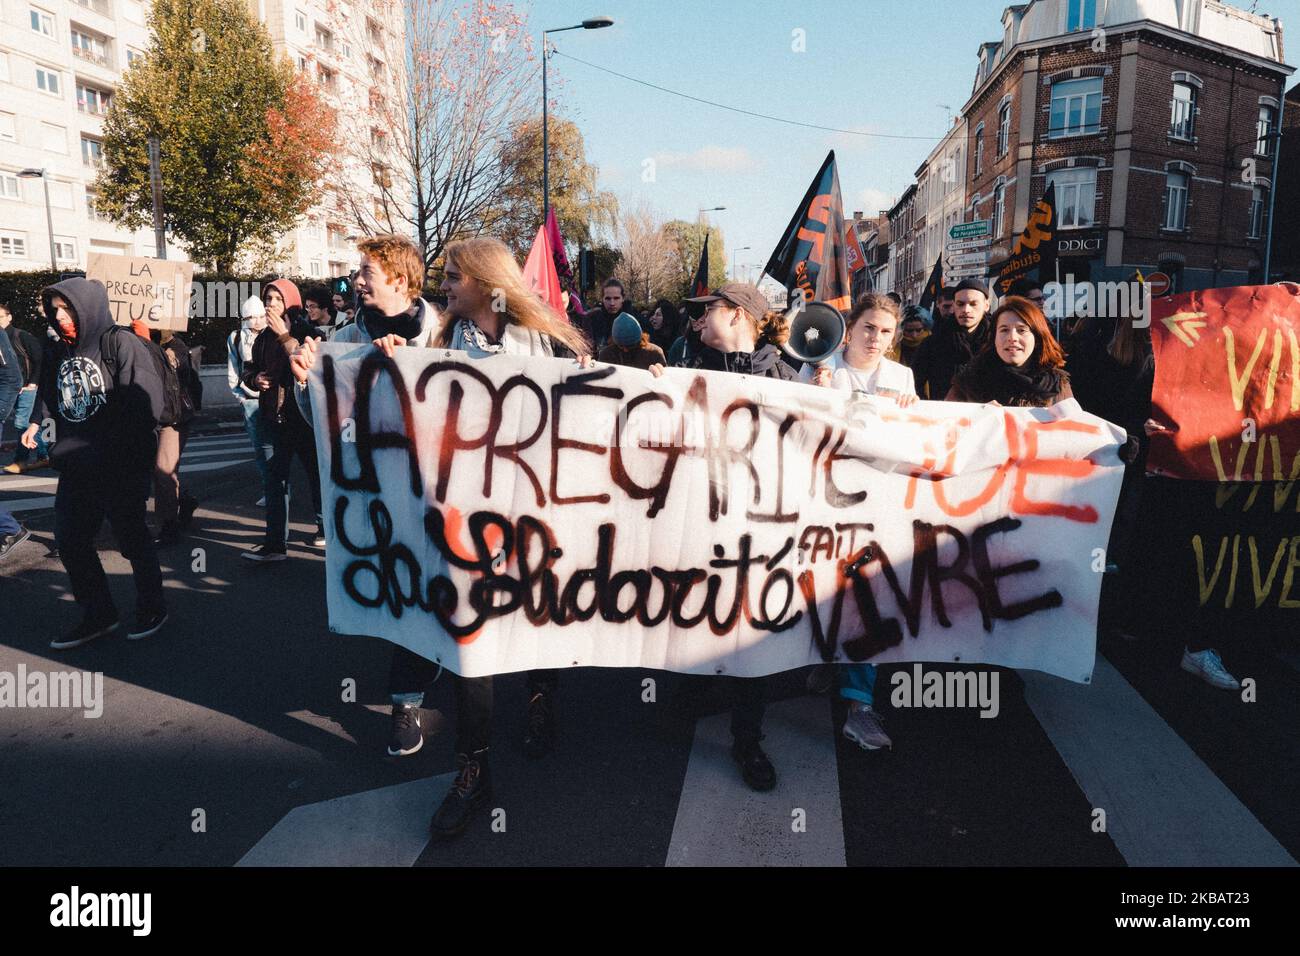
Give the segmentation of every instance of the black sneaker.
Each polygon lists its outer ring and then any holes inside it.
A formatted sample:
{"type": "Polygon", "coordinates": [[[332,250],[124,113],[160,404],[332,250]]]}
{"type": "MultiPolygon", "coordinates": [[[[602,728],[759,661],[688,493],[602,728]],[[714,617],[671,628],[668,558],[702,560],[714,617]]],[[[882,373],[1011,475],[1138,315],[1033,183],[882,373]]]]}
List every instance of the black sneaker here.
{"type": "Polygon", "coordinates": [[[191,524],[193,515],[197,508],[199,503],[193,496],[187,495],[182,495],[179,503],[178,520],[180,527],[187,530],[191,524]]]}
{"type": "Polygon", "coordinates": [[[732,755],[740,767],[744,781],[753,790],[762,792],[772,790],[776,785],[777,779],[774,767],[757,740],[750,742],[742,742],[737,740],[733,742],[732,755]]]}
{"type": "Polygon", "coordinates": [[[4,558],[18,545],[29,538],[31,534],[30,530],[20,524],[19,529],[16,533],[0,538],[0,559],[4,558]]]}
{"type": "Polygon", "coordinates": [[[407,756],[415,753],[421,749],[423,744],[422,728],[420,723],[418,706],[410,705],[394,705],[392,709],[391,733],[387,751],[390,756],[407,756]]]}
{"type": "Polygon", "coordinates": [[[156,547],[166,547],[174,545],[180,542],[181,538],[181,525],[175,521],[166,521],[163,524],[154,542],[156,547]]]}
{"type": "Polygon", "coordinates": [[[127,640],[138,640],[150,637],[159,631],[169,618],[165,609],[156,611],[140,613],[137,617],[136,624],[128,631],[127,640]]]}
{"type": "Polygon", "coordinates": [[[287,552],[283,549],[275,549],[263,544],[242,553],[241,557],[256,563],[266,563],[283,561],[287,560],[287,552]]]}
{"type": "Polygon", "coordinates": [[[93,624],[88,621],[84,621],[65,637],[54,639],[49,646],[53,649],[68,649],[77,647],[118,630],[120,626],[120,621],[114,620],[103,624],[93,624]]]}
{"type": "Polygon", "coordinates": [[[555,735],[555,725],[551,695],[539,692],[533,695],[529,702],[527,712],[527,725],[523,742],[523,747],[526,755],[534,760],[553,750],[555,735]]]}
{"type": "Polygon", "coordinates": [[[481,808],[485,808],[491,795],[491,784],[485,753],[481,752],[471,759],[466,754],[457,754],[456,761],[458,773],[452,787],[433,816],[430,825],[431,834],[434,838],[446,839],[458,836],[466,829],[474,813],[481,808]]]}
{"type": "Polygon", "coordinates": [[[319,548],[326,548],[326,538],[323,526],[318,526],[317,531],[311,539],[310,542],[312,547],[319,548]]]}

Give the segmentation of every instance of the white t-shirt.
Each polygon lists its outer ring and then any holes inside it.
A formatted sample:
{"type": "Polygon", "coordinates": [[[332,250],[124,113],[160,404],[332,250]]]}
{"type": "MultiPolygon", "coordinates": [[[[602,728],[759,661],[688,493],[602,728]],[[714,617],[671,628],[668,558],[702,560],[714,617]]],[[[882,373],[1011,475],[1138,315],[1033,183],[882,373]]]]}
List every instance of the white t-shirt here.
{"type": "MultiPolygon", "coordinates": [[[[906,366],[882,356],[875,369],[868,372],[851,367],[844,360],[842,351],[837,351],[823,363],[832,370],[831,386],[843,390],[887,397],[897,397],[903,395],[916,395],[912,370],[906,366]]],[[[811,384],[817,366],[806,362],[800,371],[799,380],[811,384]]]]}

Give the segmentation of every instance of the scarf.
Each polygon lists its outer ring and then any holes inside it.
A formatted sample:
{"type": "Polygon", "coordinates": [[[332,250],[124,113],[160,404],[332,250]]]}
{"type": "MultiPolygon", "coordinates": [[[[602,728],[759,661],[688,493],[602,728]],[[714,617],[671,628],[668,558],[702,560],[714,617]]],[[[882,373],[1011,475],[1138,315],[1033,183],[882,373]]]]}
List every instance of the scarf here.
{"type": "Polygon", "coordinates": [[[421,333],[420,310],[417,300],[412,302],[408,309],[390,317],[374,307],[362,306],[360,312],[366,332],[375,340],[390,334],[397,335],[409,341],[417,337],[421,333]]]}
{"type": "Polygon", "coordinates": [[[965,392],[980,401],[996,400],[1004,406],[1044,407],[1056,403],[1067,379],[1063,370],[1041,365],[1036,354],[1021,366],[1012,366],[1001,360],[993,349],[989,348],[980,354],[958,377],[965,392]]]}

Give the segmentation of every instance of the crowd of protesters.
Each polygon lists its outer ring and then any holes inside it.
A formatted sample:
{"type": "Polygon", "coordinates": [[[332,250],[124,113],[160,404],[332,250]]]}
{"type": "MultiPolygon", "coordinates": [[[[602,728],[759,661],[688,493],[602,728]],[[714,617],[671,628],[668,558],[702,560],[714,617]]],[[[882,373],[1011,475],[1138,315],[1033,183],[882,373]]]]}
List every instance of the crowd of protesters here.
{"type": "MultiPolygon", "coordinates": [[[[678,304],[661,298],[639,314],[616,277],[599,287],[600,305],[565,322],[531,290],[507,246],[489,237],[464,240],[447,247],[440,306],[422,297],[425,261],[412,241],[391,234],[361,240],[352,298],[337,292],[302,291],[290,279],[275,279],[242,305],[241,325],[227,337],[227,384],[239,406],[262,484],[264,539],[242,557],[261,565],[287,560],[290,465],[301,462],[316,525],[305,545],[326,547],[308,380],[323,341],[374,345],[391,357],[396,348],[453,348],[478,361],[503,354],[619,364],[662,376],[668,367],[767,377],[879,397],[906,406],[924,400],[1043,407],[1071,399],[1128,431],[1126,475],[1108,555],[1131,587],[1134,515],[1139,508],[1154,369],[1149,333],[1125,321],[1088,318],[1070,325],[1059,341],[1044,315],[1042,287],[1022,280],[994,307],[984,283],[971,278],[939,291],[932,311],[874,292],[862,296],[847,314],[842,344],[819,362],[799,362],[786,348],[791,322],[753,284],[732,282],[678,304]]],[[[74,630],[50,643],[56,650],[76,647],[121,627],[93,541],[106,520],[133,572],[138,602],[130,639],[154,635],[168,619],[156,548],[173,544],[193,516],[197,502],[182,491],[177,467],[202,396],[190,351],[178,335],[114,327],[103,285],[80,277],[53,284],[40,296],[50,341],[13,329],[7,308],[0,312],[0,415],[14,415],[23,437],[9,473],[52,465],[60,474],[55,504],[55,543],[83,617],[74,630]],[[160,528],[155,538],[145,521],[151,491],[160,528]],[[52,420],[57,441],[48,446],[40,424],[52,420]]],[[[459,834],[489,799],[493,678],[456,678],[456,778],[431,820],[435,835],[459,834]]],[[[771,679],[720,677],[731,708],[732,753],[745,783],[758,791],[776,787],[776,769],[760,744],[771,679]]],[[[392,706],[389,756],[408,757],[424,745],[420,709],[439,665],[395,644],[388,678],[392,706]]],[[[832,677],[847,706],[843,736],[868,751],[893,746],[874,705],[876,667],[864,663],[839,665],[832,677]]],[[[527,674],[525,751],[538,758],[554,747],[557,671],[539,670],[527,674]]],[[[1239,687],[1208,640],[1188,640],[1181,666],[1217,687],[1239,687]]],[[[29,533],[10,515],[0,511],[0,557],[24,541],[29,533]]]]}

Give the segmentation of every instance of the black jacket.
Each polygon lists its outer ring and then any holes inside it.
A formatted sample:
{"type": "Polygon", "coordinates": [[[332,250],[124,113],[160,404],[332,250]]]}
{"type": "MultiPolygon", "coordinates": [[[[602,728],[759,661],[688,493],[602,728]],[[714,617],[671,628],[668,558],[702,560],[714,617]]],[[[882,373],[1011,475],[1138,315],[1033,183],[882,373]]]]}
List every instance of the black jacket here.
{"type": "Polygon", "coordinates": [[[782,359],[782,351],[776,346],[769,343],[761,345],[752,352],[739,352],[723,353],[711,347],[704,346],[694,355],[678,361],[677,367],[729,372],[794,381],[798,381],[798,372],[782,359]]]}
{"type": "Polygon", "coordinates": [[[127,327],[114,328],[104,285],[97,281],[73,277],[42,290],[42,304],[51,326],[57,330],[50,302],[55,293],[69,302],[78,332],[75,343],[61,338],[52,348],[43,367],[33,421],[53,420],[55,429],[50,463],[61,472],[112,474],[148,472],[156,461],[157,422],[164,405],[164,385],[155,359],[143,341],[127,327]],[[106,361],[100,347],[111,352],[106,361]]]}
{"type": "Polygon", "coordinates": [[[6,331],[13,347],[25,372],[23,386],[39,384],[45,346],[36,336],[11,324],[6,331]]]}
{"type": "Polygon", "coordinates": [[[991,323],[987,314],[973,332],[967,332],[952,318],[941,319],[939,327],[917,348],[911,365],[918,397],[942,401],[949,392],[956,372],[973,360],[991,336],[991,323]]]}

